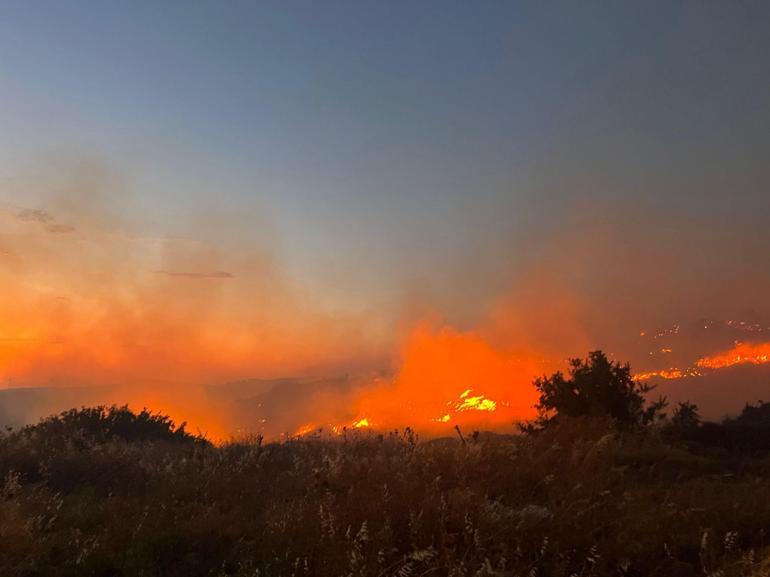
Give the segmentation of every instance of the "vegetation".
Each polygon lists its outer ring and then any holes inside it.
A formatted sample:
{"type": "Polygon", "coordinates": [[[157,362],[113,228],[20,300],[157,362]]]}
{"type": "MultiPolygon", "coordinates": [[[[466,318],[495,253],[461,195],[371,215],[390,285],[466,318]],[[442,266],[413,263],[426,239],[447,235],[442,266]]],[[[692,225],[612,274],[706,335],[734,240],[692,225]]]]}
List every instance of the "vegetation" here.
{"type": "MultiPolygon", "coordinates": [[[[162,416],[104,407],[72,411],[0,437],[0,573],[4,576],[352,576],[491,575],[510,576],[667,575],[770,576],[770,461],[764,433],[770,430],[770,404],[748,405],[739,417],[720,423],[701,423],[694,405],[680,404],[666,421],[642,417],[644,409],[615,413],[616,403],[590,403],[587,414],[572,416],[556,402],[546,425],[516,437],[481,433],[458,439],[419,440],[410,430],[381,435],[356,431],[335,438],[312,436],[266,444],[258,437],[216,446],[188,434],[162,416]],[[632,421],[618,422],[617,414],[632,415],[632,421]]],[[[584,376],[594,367],[627,392],[632,406],[637,404],[622,367],[604,365],[598,356],[576,365],[569,379],[550,379],[558,384],[572,380],[576,397],[596,384],[584,376]]]]}
{"type": "Polygon", "coordinates": [[[590,417],[611,417],[620,428],[627,429],[644,427],[652,423],[662,412],[666,405],[664,397],[646,406],[646,395],[655,387],[634,380],[631,374],[630,364],[612,363],[602,351],[592,351],[586,359],[574,358],[569,360],[569,379],[558,371],[551,376],[536,379],[534,385],[540,393],[539,404],[535,407],[541,412],[536,424],[541,427],[547,426],[561,418],[590,417]]]}
{"type": "Polygon", "coordinates": [[[199,438],[186,432],[184,423],[177,427],[169,417],[152,413],[145,409],[136,414],[126,406],[99,406],[91,408],[73,409],[45,419],[35,425],[25,427],[19,432],[21,437],[40,436],[48,441],[65,442],[103,443],[117,439],[134,442],[143,441],[169,441],[186,443],[202,441],[199,438]]]}

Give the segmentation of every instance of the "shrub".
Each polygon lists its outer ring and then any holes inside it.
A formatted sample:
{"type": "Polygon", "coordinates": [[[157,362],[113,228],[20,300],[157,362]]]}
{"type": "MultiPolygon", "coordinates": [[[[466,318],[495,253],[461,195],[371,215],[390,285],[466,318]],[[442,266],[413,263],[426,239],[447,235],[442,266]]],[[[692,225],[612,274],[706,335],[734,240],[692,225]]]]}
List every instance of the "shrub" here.
{"type": "Polygon", "coordinates": [[[536,425],[543,428],[563,417],[577,418],[582,417],[612,417],[620,428],[628,430],[648,425],[660,416],[666,402],[664,398],[646,406],[645,396],[655,387],[634,380],[631,374],[629,365],[610,361],[602,351],[592,351],[586,360],[578,358],[570,359],[569,378],[559,371],[549,377],[545,376],[535,380],[534,385],[540,393],[538,405],[539,416],[536,425]]]}
{"type": "Polygon", "coordinates": [[[48,438],[52,440],[80,440],[91,443],[103,443],[117,439],[131,442],[144,441],[163,441],[187,443],[204,441],[199,437],[188,433],[185,429],[186,423],[182,423],[178,426],[167,416],[144,409],[137,413],[133,412],[128,406],[101,406],[72,409],[42,420],[36,424],[27,426],[18,431],[18,436],[27,437],[48,438]]]}

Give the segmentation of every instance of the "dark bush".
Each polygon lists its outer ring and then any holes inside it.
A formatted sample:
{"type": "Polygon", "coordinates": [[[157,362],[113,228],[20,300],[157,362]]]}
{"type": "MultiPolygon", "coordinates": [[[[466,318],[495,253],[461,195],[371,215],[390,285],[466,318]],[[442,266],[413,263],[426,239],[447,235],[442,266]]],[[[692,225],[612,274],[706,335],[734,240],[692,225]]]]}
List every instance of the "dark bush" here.
{"type": "Polygon", "coordinates": [[[571,358],[568,379],[562,372],[536,379],[534,385],[540,393],[539,401],[536,407],[540,414],[536,424],[540,427],[548,426],[563,417],[577,418],[582,417],[611,417],[621,429],[627,430],[642,427],[650,424],[659,416],[666,403],[664,398],[646,406],[646,395],[655,387],[634,380],[629,365],[610,361],[602,351],[594,351],[585,359],[571,358]]]}
{"type": "Polygon", "coordinates": [[[163,441],[187,443],[203,442],[200,437],[188,433],[185,429],[186,423],[182,423],[178,426],[167,416],[150,412],[146,408],[137,413],[125,406],[112,406],[85,407],[69,410],[42,420],[38,423],[24,427],[17,434],[22,437],[48,439],[59,442],[63,440],[80,441],[91,443],[102,443],[118,439],[131,442],[154,441],[163,441]]]}
{"type": "Polygon", "coordinates": [[[706,422],[684,428],[680,427],[676,431],[682,439],[699,445],[704,448],[713,448],[720,449],[736,459],[759,457],[770,454],[770,403],[760,402],[756,405],[747,404],[737,417],[724,419],[721,423],[706,422]]]}

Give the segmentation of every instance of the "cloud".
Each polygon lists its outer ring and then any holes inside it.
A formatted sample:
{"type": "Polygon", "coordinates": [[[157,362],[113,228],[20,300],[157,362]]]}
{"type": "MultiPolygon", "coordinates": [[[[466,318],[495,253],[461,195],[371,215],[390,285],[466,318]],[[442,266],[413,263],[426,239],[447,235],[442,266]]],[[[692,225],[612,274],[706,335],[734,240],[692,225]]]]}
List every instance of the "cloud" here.
{"type": "Polygon", "coordinates": [[[58,234],[66,234],[75,232],[75,227],[71,225],[56,223],[55,217],[45,210],[25,208],[19,211],[16,215],[17,219],[23,222],[35,223],[43,226],[47,232],[58,234]]]}
{"type": "Polygon", "coordinates": [[[179,271],[157,270],[155,274],[159,274],[174,277],[196,279],[228,279],[235,278],[234,274],[224,271],[200,272],[179,271]]]}
{"type": "Polygon", "coordinates": [[[47,231],[51,233],[62,234],[66,234],[70,233],[75,232],[76,228],[70,225],[60,224],[49,224],[46,228],[47,231]]]}
{"type": "Polygon", "coordinates": [[[47,212],[40,209],[30,209],[26,208],[17,213],[17,219],[28,222],[35,222],[45,224],[52,222],[55,219],[47,212]]]}

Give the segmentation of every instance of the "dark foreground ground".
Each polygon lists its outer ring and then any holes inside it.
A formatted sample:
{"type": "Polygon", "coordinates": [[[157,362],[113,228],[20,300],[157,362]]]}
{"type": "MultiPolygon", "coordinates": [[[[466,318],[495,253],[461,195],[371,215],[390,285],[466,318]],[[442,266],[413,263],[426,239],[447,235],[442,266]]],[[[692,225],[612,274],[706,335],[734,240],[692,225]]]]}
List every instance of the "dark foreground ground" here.
{"type": "Polygon", "coordinates": [[[422,442],[410,434],[349,434],[337,439],[308,438],[264,445],[258,439],[216,447],[177,431],[161,420],[115,418],[107,429],[72,413],[69,420],[53,420],[0,439],[0,576],[151,576],[448,575],[584,576],[588,575],[757,576],[770,574],[770,462],[762,451],[750,454],[720,442],[708,446],[670,437],[661,430],[619,435],[606,422],[572,421],[537,434],[512,437],[485,435],[422,442]]]}

